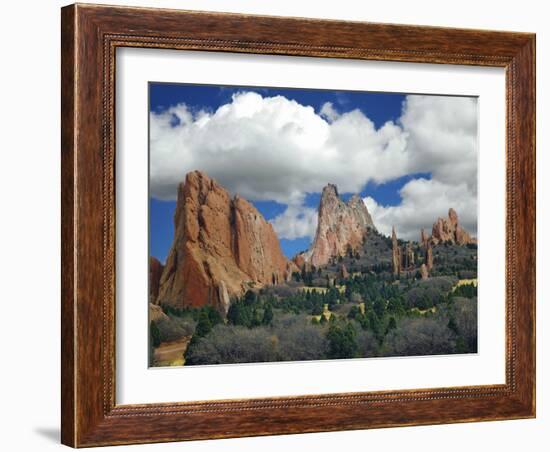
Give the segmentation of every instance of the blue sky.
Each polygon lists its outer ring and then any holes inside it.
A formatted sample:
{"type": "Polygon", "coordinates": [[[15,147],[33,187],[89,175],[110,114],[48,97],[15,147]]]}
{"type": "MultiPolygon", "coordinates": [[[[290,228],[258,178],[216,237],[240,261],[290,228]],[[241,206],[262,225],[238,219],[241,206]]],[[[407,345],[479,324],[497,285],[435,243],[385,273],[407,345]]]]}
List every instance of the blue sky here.
{"type": "MultiPolygon", "coordinates": [[[[263,97],[283,96],[287,99],[295,101],[302,105],[313,107],[317,115],[328,101],[342,114],[354,110],[359,110],[374,123],[376,130],[389,121],[397,121],[400,117],[405,96],[401,94],[322,90],[267,88],[151,83],[149,88],[151,112],[160,113],[178,104],[185,104],[190,111],[197,112],[204,110],[214,113],[220,106],[230,103],[235,93],[255,91],[263,97]]],[[[172,200],[161,200],[151,196],[149,213],[150,217],[150,253],[162,261],[166,258],[174,234],[173,218],[176,202],[172,200]]],[[[408,182],[417,178],[431,179],[430,172],[408,174],[380,184],[369,181],[360,192],[361,197],[371,196],[378,204],[385,206],[395,206],[401,203],[400,189],[408,182]]],[[[272,220],[286,210],[287,205],[273,200],[250,200],[267,220],[272,220]]],[[[291,239],[280,238],[282,250],[286,256],[291,257],[300,251],[307,249],[311,241],[311,236],[291,239]]],[[[320,192],[306,194],[303,206],[317,208],[320,198],[320,192]]],[[[177,116],[173,114],[172,125],[177,126],[180,122],[177,116]]],[[[340,193],[345,200],[353,193],[340,193]]]]}

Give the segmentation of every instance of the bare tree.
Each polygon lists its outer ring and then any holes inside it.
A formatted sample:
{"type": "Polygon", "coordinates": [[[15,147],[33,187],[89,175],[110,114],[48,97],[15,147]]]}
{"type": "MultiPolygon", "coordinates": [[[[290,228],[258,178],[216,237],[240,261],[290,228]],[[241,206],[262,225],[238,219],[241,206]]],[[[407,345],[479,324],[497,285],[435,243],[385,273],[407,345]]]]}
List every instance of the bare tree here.
{"type": "Polygon", "coordinates": [[[383,346],[384,356],[406,356],[444,354],[449,354],[454,352],[455,348],[455,341],[453,332],[447,326],[443,319],[427,318],[405,318],[399,321],[396,329],[391,330],[386,337],[383,346]]]}
{"type": "Polygon", "coordinates": [[[277,338],[272,335],[266,327],[260,327],[249,329],[244,327],[219,324],[206,336],[198,340],[190,346],[186,354],[186,364],[207,364],[261,362],[277,361],[277,338]]]}

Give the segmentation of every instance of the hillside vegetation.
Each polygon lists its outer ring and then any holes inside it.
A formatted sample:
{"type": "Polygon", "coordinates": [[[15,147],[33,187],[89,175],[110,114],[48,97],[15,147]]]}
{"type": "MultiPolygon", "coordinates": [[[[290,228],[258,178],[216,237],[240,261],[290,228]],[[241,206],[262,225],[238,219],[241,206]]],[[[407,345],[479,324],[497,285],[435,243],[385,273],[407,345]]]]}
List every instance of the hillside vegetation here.
{"type": "MultiPolygon", "coordinates": [[[[331,359],[469,353],[477,353],[477,281],[474,277],[477,263],[477,247],[442,244],[434,247],[434,260],[437,264],[430,278],[422,280],[416,271],[405,272],[398,278],[391,273],[391,250],[388,239],[374,232],[364,244],[363,250],[334,259],[324,267],[294,273],[291,281],[246,292],[245,296],[232,300],[226,319],[210,306],[194,309],[179,309],[162,306],[167,318],[151,324],[153,345],[186,337],[192,337],[182,356],[186,365],[331,359]],[[342,276],[342,265],[347,269],[347,276],[342,276]]],[[[153,352],[150,364],[155,365],[153,352]]]]}

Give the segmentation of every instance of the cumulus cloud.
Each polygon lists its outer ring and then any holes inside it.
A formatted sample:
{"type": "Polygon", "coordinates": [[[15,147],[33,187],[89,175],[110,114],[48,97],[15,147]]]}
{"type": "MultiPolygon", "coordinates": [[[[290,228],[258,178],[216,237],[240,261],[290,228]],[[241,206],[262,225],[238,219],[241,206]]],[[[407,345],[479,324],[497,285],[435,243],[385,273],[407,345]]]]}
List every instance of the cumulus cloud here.
{"type": "Polygon", "coordinates": [[[404,174],[407,166],[406,140],[399,125],[388,123],[377,130],[372,122],[358,110],[340,115],[334,122],[328,123],[309,106],[305,106],[281,96],[265,97],[253,92],[234,94],[231,102],[212,113],[201,111],[193,113],[184,103],[160,113],[152,112],[150,116],[150,150],[151,154],[150,177],[151,196],[161,199],[175,199],[177,185],[189,170],[202,169],[230,190],[252,200],[274,200],[285,204],[294,203],[306,193],[320,192],[327,182],[337,183],[341,192],[358,192],[368,180],[384,181],[404,174]]]}
{"type": "Polygon", "coordinates": [[[475,194],[470,190],[466,182],[455,184],[446,184],[438,181],[420,178],[412,180],[403,186],[400,192],[403,201],[397,206],[381,206],[370,196],[363,199],[379,231],[386,235],[391,234],[392,226],[395,226],[398,237],[409,240],[419,240],[421,227],[425,229],[427,233],[431,233],[433,222],[439,217],[447,218],[449,207],[454,208],[458,212],[460,224],[473,235],[477,235],[477,202],[475,194]]]}
{"type": "MultiPolygon", "coordinates": [[[[432,174],[432,184],[448,184],[448,188],[463,186],[470,204],[464,208],[475,216],[477,185],[477,105],[475,99],[467,98],[407,95],[399,121],[387,123],[377,129],[372,121],[358,110],[339,113],[331,103],[325,103],[317,114],[312,107],[303,105],[282,96],[266,97],[254,92],[241,92],[233,95],[231,101],[214,111],[196,111],[183,104],[150,114],[150,188],[152,197],[167,200],[175,199],[177,186],[189,171],[197,169],[203,170],[232,192],[251,200],[272,200],[288,205],[288,210],[272,221],[281,238],[294,238],[313,235],[312,209],[302,206],[306,193],[319,193],[327,183],[335,183],[341,193],[359,193],[367,182],[383,183],[407,174],[421,172],[432,174]]],[[[410,218],[413,213],[399,217],[391,207],[378,206],[380,215],[373,212],[374,222],[382,224],[391,220],[391,211],[396,219],[410,218]]],[[[419,206],[403,187],[403,207],[407,198],[410,212],[419,206]]],[[[466,212],[461,212],[456,201],[453,205],[462,219],[466,212]]]]}
{"type": "Polygon", "coordinates": [[[411,170],[418,172],[428,170],[432,173],[432,177],[437,180],[448,183],[459,183],[466,182],[469,189],[475,193],[477,189],[477,163],[478,159],[477,144],[477,99],[465,97],[431,96],[407,96],[402,115],[399,121],[407,135],[407,152],[415,157],[411,161],[411,170]]]}
{"type": "Polygon", "coordinates": [[[396,206],[381,206],[373,199],[367,196],[364,200],[379,230],[389,235],[393,224],[396,228],[397,233],[401,238],[418,240],[420,228],[424,228],[429,232],[436,217],[446,217],[451,206],[458,212],[460,222],[472,235],[477,235],[477,163],[478,159],[477,140],[477,100],[473,98],[433,96],[407,96],[399,123],[407,137],[407,153],[411,156],[408,171],[413,172],[431,172],[432,179],[415,179],[403,186],[400,192],[402,202],[396,206]]]}
{"type": "Polygon", "coordinates": [[[274,218],[271,222],[278,236],[282,238],[291,239],[306,237],[313,238],[316,230],[318,217],[317,213],[317,209],[303,206],[304,205],[289,205],[283,213],[274,218]]]}
{"type": "Polygon", "coordinates": [[[331,102],[327,102],[322,105],[320,112],[320,115],[325,118],[330,122],[332,122],[336,120],[340,115],[334,108],[332,103],[331,102]]]}

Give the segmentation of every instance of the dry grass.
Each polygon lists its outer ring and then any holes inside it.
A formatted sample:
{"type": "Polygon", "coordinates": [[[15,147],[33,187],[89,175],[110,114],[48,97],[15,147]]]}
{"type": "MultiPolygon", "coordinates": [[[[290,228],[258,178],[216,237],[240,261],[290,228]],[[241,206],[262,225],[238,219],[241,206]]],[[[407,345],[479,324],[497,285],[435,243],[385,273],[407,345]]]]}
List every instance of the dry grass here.
{"type": "Polygon", "coordinates": [[[474,278],[470,279],[460,279],[455,285],[452,290],[452,291],[456,290],[456,288],[463,285],[467,285],[472,284],[477,287],[478,283],[478,282],[477,278],[474,278]]]}
{"type": "MultiPolygon", "coordinates": [[[[317,286],[314,286],[310,287],[302,287],[298,289],[301,290],[305,292],[311,292],[316,291],[323,294],[327,292],[328,288],[324,287],[317,286]]],[[[340,293],[344,293],[345,291],[346,286],[344,285],[336,285],[335,287],[337,288],[340,293]]]]}
{"type": "Polygon", "coordinates": [[[416,307],[411,308],[412,313],[413,312],[416,312],[420,314],[424,315],[429,312],[434,313],[436,312],[436,307],[434,306],[431,308],[423,310],[416,307]]]}
{"type": "Polygon", "coordinates": [[[183,338],[175,341],[161,343],[154,351],[154,356],[155,366],[184,366],[185,361],[183,356],[191,339],[191,336],[187,336],[183,338]]]}

